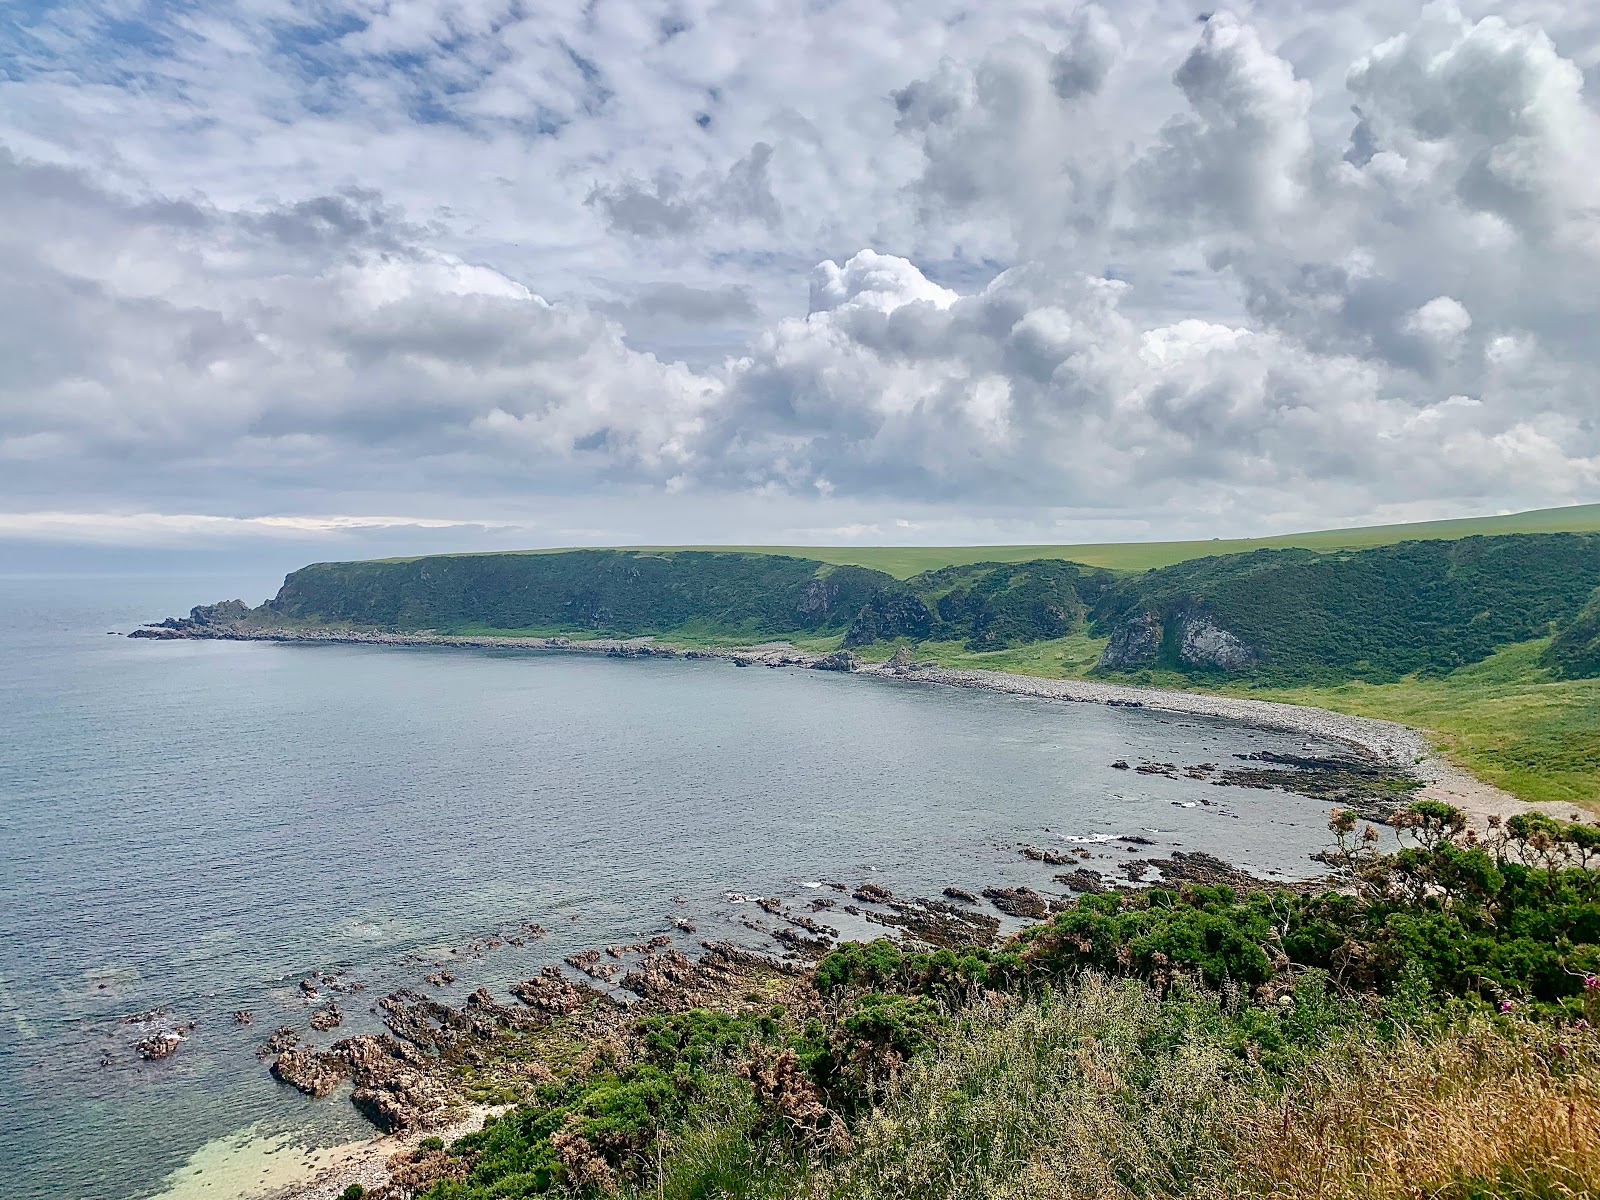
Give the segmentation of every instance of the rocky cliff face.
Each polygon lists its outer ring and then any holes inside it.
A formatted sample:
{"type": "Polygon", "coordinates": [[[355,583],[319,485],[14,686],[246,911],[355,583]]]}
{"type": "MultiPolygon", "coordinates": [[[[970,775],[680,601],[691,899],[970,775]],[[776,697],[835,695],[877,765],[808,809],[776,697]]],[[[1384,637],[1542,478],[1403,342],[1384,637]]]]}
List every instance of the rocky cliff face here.
{"type": "Polygon", "coordinates": [[[874,594],[861,609],[846,633],[843,643],[846,648],[868,645],[877,641],[890,641],[902,638],[918,641],[928,638],[933,626],[932,615],[922,600],[908,592],[884,590],[874,594]]]}
{"type": "Polygon", "coordinates": [[[1178,626],[1180,660],[1187,665],[1198,667],[1214,667],[1229,671],[1240,671],[1253,666],[1257,660],[1257,654],[1238,637],[1218,625],[1207,613],[1189,613],[1180,618],[1178,626]]]}
{"type": "Polygon", "coordinates": [[[1156,615],[1147,611],[1131,613],[1121,620],[1113,630],[1110,639],[1097,664],[1097,670],[1125,670],[1147,665],[1155,660],[1159,653],[1163,637],[1162,623],[1156,615]]]}
{"type": "Polygon", "coordinates": [[[1167,621],[1147,610],[1135,611],[1123,617],[1113,629],[1110,640],[1099,661],[1098,668],[1104,670],[1129,670],[1155,663],[1170,632],[1180,662],[1185,666],[1236,671],[1246,670],[1258,663],[1259,655],[1247,643],[1217,623],[1209,613],[1198,608],[1168,614],[1167,621]]]}
{"type": "Polygon", "coordinates": [[[235,599],[212,604],[193,607],[187,618],[168,618],[160,623],[143,627],[129,635],[135,638],[180,638],[226,632],[236,626],[253,611],[241,600],[235,599]]]}

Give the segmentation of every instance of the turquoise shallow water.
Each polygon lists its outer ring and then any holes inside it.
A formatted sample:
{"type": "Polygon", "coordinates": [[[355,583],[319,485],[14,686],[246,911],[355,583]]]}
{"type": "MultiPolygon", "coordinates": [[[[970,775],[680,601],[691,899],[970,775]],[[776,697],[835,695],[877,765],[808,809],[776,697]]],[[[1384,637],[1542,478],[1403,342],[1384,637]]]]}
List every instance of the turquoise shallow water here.
{"type": "Polygon", "coordinates": [[[0,579],[0,828],[0,1129],[0,1174],[8,1200],[154,1196],[201,1146],[246,1127],[327,1145],[369,1132],[341,1100],[311,1102],[274,1083],[250,1051],[276,1025],[306,1021],[294,984],[310,971],[346,968],[370,986],[345,1002],[353,1020],[325,1041],[362,1027],[366,1005],[390,987],[413,984],[449,946],[533,920],[551,930],[547,941],[460,962],[461,987],[505,985],[574,950],[669,928],[667,917],[688,913],[704,936],[751,939],[727,893],[802,895],[818,879],[877,880],[904,894],[1018,881],[1049,891],[1054,869],[1020,859],[1015,847],[1147,830],[1163,845],[1209,850],[1253,868],[1303,874],[1323,841],[1326,806],[1280,792],[1240,791],[1111,770],[1117,757],[1216,762],[1237,751],[1298,746],[1303,739],[1187,718],[792,670],[738,669],[724,663],[485,651],[141,642],[106,634],[241,590],[233,580],[0,579]],[[162,1005],[197,1028],[169,1061],[140,1063],[124,1016],[162,1005]],[[253,1009],[254,1026],[235,1028],[230,1013],[253,1009]],[[1203,797],[1224,807],[1180,807],[1203,797]]]}

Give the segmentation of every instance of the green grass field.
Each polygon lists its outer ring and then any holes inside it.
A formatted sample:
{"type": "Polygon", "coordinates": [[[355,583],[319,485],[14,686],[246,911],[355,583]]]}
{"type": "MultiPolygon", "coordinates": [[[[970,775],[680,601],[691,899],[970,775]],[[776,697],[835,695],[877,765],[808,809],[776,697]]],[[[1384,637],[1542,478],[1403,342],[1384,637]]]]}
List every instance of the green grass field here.
{"type": "Polygon", "coordinates": [[[1016,562],[1042,558],[1062,559],[1119,571],[1144,570],[1202,557],[1272,548],[1302,548],[1323,551],[1361,549],[1413,540],[1447,540],[1477,535],[1600,531],[1600,503],[1497,516],[1319,531],[1260,538],[1063,545],[933,547],[706,546],[688,547],[625,547],[634,549],[715,550],[794,555],[842,565],[856,565],[881,570],[902,579],[938,567],[983,562],[1016,562]]]}
{"type": "MultiPolygon", "coordinates": [[[[909,546],[752,546],[730,545],[611,547],[629,550],[737,552],[788,555],[842,565],[864,566],[904,578],[941,567],[986,562],[1018,562],[1044,558],[1061,559],[1119,571],[1141,571],[1202,557],[1251,551],[1262,548],[1302,548],[1323,551],[1361,549],[1413,540],[1447,540],[1472,536],[1523,533],[1600,532],[1600,503],[1493,516],[1317,531],[1258,538],[1019,546],[988,545],[945,547],[909,546]]],[[[476,554],[513,553],[540,554],[562,553],[579,547],[553,547],[520,551],[481,551],[476,554]]],[[[373,560],[387,562],[415,561],[418,556],[373,560]]]]}
{"type": "Polygon", "coordinates": [[[1546,640],[1510,645],[1487,659],[1435,679],[1408,678],[1392,684],[1349,683],[1335,686],[1239,690],[1239,694],[1312,705],[1353,714],[1394,720],[1430,731],[1444,752],[1475,775],[1525,800],[1574,803],[1600,812],[1600,679],[1554,680],[1537,662],[1546,640]]]}
{"type": "MultiPolygon", "coordinates": [[[[1435,678],[1410,677],[1393,683],[1261,688],[1242,684],[1196,689],[1193,680],[1176,672],[1144,671],[1125,679],[1132,684],[1180,690],[1204,691],[1320,707],[1332,711],[1396,721],[1426,731],[1447,756],[1478,777],[1528,801],[1569,803],[1600,811],[1600,679],[1557,681],[1537,661],[1548,641],[1542,639],[1508,646],[1481,662],[1435,678]]],[[[1106,643],[1085,634],[976,654],[953,643],[922,643],[915,656],[954,668],[980,668],[1051,677],[1085,677],[1106,643]]]]}

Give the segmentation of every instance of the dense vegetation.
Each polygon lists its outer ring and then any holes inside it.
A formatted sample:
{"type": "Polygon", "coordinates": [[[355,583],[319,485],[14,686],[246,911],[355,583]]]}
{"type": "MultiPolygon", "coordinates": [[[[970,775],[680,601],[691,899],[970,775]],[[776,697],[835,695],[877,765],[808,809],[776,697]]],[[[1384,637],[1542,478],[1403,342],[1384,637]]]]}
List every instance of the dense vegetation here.
{"type": "Polygon", "coordinates": [[[837,567],[805,559],[730,553],[657,553],[586,549],[553,555],[496,554],[440,556],[419,559],[315,564],[290,574],[276,597],[256,613],[256,620],[305,622],[399,630],[540,630],[619,634],[659,633],[697,624],[731,634],[772,634],[841,629],[851,622],[871,596],[892,581],[884,574],[857,567],[837,567]]]}
{"type": "Polygon", "coordinates": [[[483,1200],[552,1194],[696,1197],[1151,1197],[1549,1197],[1591,1194],[1600,1184],[1600,973],[1600,833],[1543,816],[1516,818],[1479,839],[1449,806],[1419,802],[1399,819],[1407,844],[1388,854],[1346,814],[1335,814],[1332,862],[1349,876],[1354,892],[1318,894],[1196,886],[1087,897],[996,948],[956,953],[884,941],[840,947],[815,968],[815,1003],[805,1011],[686,1012],[642,1020],[627,1043],[602,1047],[479,1134],[416,1154],[431,1200],[483,1200]]]}
{"type": "Polygon", "coordinates": [[[492,554],[313,565],[289,575],[277,597],[246,618],[255,624],[302,623],[450,633],[532,631],[630,635],[687,632],[713,636],[841,635],[846,647],[929,641],[986,653],[1090,632],[1112,640],[1103,670],[1161,669],[1199,676],[1243,675],[1268,684],[1391,681],[1415,673],[1440,674],[1483,660],[1502,646],[1556,634],[1546,659],[1549,669],[1573,678],[1600,672],[1600,534],[1544,534],[1405,543],[1349,553],[1277,550],[1204,558],[1124,577],[1055,559],[946,567],[901,581],[868,569],[780,556],[710,552],[574,551],[556,554],[492,554]]]}
{"type": "Polygon", "coordinates": [[[1161,647],[1148,661],[1176,669],[1204,669],[1205,664],[1184,661],[1177,635],[1183,617],[1200,610],[1255,651],[1254,675],[1274,681],[1356,679],[1391,680],[1416,671],[1439,673],[1482,660],[1501,645],[1546,636],[1553,626],[1573,621],[1600,580],[1600,535],[1554,534],[1407,543],[1337,556],[1290,550],[1197,560],[1152,572],[1124,582],[1096,613],[1097,622],[1107,633],[1134,614],[1152,613],[1165,627],[1161,647]]]}
{"type": "Polygon", "coordinates": [[[1571,679],[1600,677],[1600,587],[1597,587],[1582,611],[1562,628],[1552,640],[1543,661],[1560,676],[1571,679]]]}
{"type": "Polygon", "coordinates": [[[1063,561],[1037,560],[1023,563],[982,563],[930,571],[875,594],[848,630],[843,644],[853,647],[880,641],[958,640],[971,650],[995,650],[1015,644],[1061,637],[1083,628],[1090,606],[1109,592],[1113,576],[1063,561]]]}

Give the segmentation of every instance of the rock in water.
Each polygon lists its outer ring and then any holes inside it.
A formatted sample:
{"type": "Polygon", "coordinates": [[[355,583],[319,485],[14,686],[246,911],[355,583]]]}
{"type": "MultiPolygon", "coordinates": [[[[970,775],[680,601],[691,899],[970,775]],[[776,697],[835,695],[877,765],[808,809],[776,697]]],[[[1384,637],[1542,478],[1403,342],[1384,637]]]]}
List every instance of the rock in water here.
{"type": "Polygon", "coordinates": [[[310,1023],[313,1030],[324,1031],[332,1029],[340,1025],[343,1019],[342,1011],[336,1002],[330,1001],[323,1007],[313,1010],[310,1016],[310,1023]]]}
{"type": "Polygon", "coordinates": [[[983,893],[995,907],[1008,915],[1026,918],[1042,918],[1049,911],[1049,902],[1045,897],[1025,886],[1014,887],[985,888],[983,893]]]}

